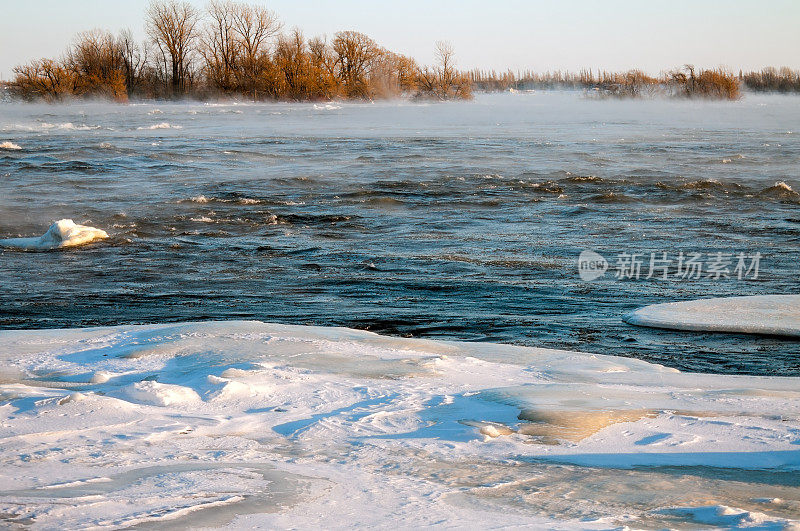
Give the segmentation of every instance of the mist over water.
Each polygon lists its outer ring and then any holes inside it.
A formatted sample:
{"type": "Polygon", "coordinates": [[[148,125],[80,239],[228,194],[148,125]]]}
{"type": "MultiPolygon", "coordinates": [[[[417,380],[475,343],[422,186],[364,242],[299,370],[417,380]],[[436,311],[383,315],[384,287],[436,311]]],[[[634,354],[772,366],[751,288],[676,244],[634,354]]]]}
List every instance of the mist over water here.
{"type": "Polygon", "coordinates": [[[0,238],[42,235],[54,220],[66,218],[107,231],[111,238],[84,247],[46,252],[1,251],[0,328],[47,328],[214,319],[253,319],[286,323],[347,326],[396,335],[514,343],[636,357],[685,370],[732,373],[800,375],[800,359],[796,340],[754,336],[676,332],[633,327],[621,321],[623,314],[646,304],[717,296],[798,293],[798,251],[800,244],[800,101],[797,97],[748,95],[739,102],[594,100],[572,92],[480,95],[471,103],[213,104],[191,103],[36,105],[0,104],[0,238]],[[758,279],[616,280],[611,273],[589,283],[579,278],[575,259],[586,248],[612,259],[620,253],[682,252],[763,254],[758,279]]]}

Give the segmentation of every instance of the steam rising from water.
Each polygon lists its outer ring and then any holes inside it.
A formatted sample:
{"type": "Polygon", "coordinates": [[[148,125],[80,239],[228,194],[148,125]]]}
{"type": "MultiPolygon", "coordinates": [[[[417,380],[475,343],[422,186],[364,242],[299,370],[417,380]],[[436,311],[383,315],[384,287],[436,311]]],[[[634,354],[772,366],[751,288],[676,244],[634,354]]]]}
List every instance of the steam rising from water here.
{"type": "Polygon", "coordinates": [[[2,105],[1,138],[25,149],[0,149],[0,238],[41,235],[54,219],[92,220],[88,224],[111,233],[111,238],[68,251],[69,267],[54,266],[50,253],[4,252],[1,327],[43,327],[163,321],[167,310],[173,320],[248,318],[369,328],[392,334],[512,342],[635,356],[690,370],[800,375],[795,344],[784,340],[637,329],[621,322],[620,317],[638,307],[660,302],[723,296],[797,292],[796,244],[800,235],[797,161],[800,156],[800,136],[788,134],[800,120],[800,107],[792,96],[750,96],[738,102],[592,101],[576,93],[539,92],[532,94],[479,96],[475,101],[441,105],[400,102],[323,104],[163,104],[2,105]],[[579,279],[574,260],[586,248],[613,260],[619,253],[684,252],[763,253],[762,274],[757,281],[616,281],[610,274],[589,284],[579,279]]]}

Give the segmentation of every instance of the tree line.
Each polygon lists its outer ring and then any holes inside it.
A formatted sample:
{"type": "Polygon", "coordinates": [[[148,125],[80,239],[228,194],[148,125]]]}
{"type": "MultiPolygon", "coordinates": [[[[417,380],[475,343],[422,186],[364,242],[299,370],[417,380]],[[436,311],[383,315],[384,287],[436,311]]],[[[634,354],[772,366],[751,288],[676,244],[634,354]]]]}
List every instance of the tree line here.
{"type": "Polygon", "coordinates": [[[742,81],[749,89],[757,91],[792,92],[800,92],[800,71],[792,70],[786,66],[779,69],[768,67],[757,72],[739,73],[739,77],[742,81]]]}
{"type": "Polygon", "coordinates": [[[178,0],[155,0],[148,6],[145,16],[146,42],[136,42],[128,30],[116,35],[104,30],[81,32],[61,59],[37,59],[15,68],[10,88],[14,94],[26,99],[58,100],[68,97],[103,97],[123,101],[130,99],[236,96],[256,100],[326,100],[336,98],[372,99],[404,95],[441,99],[470,98],[472,83],[467,75],[455,68],[453,47],[442,41],[436,44],[437,65],[421,67],[411,58],[388,50],[363,33],[352,31],[337,32],[330,41],[324,37],[306,38],[298,28],[285,32],[275,13],[260,5],[228,0],[212,0],[205,10],[199,10],[187,2],[178,0]]]}
{"type": "Polygon", "coordinates": [[[548,89],[575,89],[596,90],[600,94],[606,96],[631,97],[666,95],[685,97],[705,97],[715,99],[735,99],[740,98],[742,87],[753,91],[785,92],[800,92],[800,72],[786,67],[778,69],[769,67],[757,72],[741,72],[737,75],[723,68],[711,69],[699,69],[691,65],[685,65],[654,77],[636,69],[625,72],[595,71],[588,69],[575,72],[555,71],[551,72],[513,71],[498,72],[475,69],[468,73],[474,89],[486,91],[548,89]]]}
{"type": "Polygon", "coordinates": [[[79,33],[61,59],[38,59],[14,68],[14,77],[9,86],[12,93],[25,99],[57,100],[70,97],[102,97],[122,101],[141,99],[236,97],[255,100],[326,100],[338,98],[373,99],[404,95],[445,100],[470,98],[474,90],[488,91],[563,88],[582,88],[603,96],[632,97],[659,95],[737,99],[743,87],[757,91],[800,92],[800,72],[785,68],[735,74],[723,69],[698,69],[689,65],[653,77],[639,70],[620,72],[584,70],[577,72],[502,72],[479,70],[463,72],[456,68],[454,50],[448,42],[437,42],[435,66],[420,66],[410,57],[387,50],[365,34],[353,31],[340,31],[329,40],[325,37],[306,38],[298,28],[286,32],[275,13],[262,6],[233,0],[212,0],[203,11],[182,0],[154,0],[145,12],[146,40],[138,43],[127,29],[116,35],[100,29],[79,33]]]}
{"type": "Polygon", "coordinates": [[[518,73],[510,72],[500,73],[475,70],[468,73],[476,88],[484,90],[522,90],[562,88],[591,90],[604,97],[622,97],[626,98],[662,95],[684,97],[702,97],[714,99],[736,99],[740,97],[740,83],[736,76],[723,69],[697,69],[692,65],[686,65],[682,68],[673,70],[657,76],[651,76],[640,70],[633,69],[626,72],[617,72],[582,70],[576,73],[558,71],[542,73],[524,72],[518,73]]]}

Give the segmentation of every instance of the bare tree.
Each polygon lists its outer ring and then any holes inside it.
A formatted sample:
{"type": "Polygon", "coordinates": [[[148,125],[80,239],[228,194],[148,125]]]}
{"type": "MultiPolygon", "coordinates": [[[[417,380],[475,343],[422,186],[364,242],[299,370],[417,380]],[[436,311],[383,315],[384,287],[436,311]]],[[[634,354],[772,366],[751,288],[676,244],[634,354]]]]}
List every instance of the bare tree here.
{"type": "Polygon", "coordinates": [[[335,77],[336,62],[336,58],[327,43],[325,38],[319,37],[315,37],[310,39],[308,44],[311,56],[312,62],[316,64],[328,74],[335,77]]]}
{"type": "Polygon", "coordinates": [[[207,77],[212,84],[226,92],[234,90],[237,84],[237,70],[242,48],[242,46],[234,29],[234,13],[237,6],[229,1],[224,1],[213,0],[207,7],[210,17],[202,35],[200,52],[204,59],[207,77]]]}
{"type": "Polygon", "coordinates": [[[330,46],[327,44],[326,39],[320,37],[316,37],[309,40],[308,45],[309,50],[311,75],[315,81],[316,87],[315,94],[322,98],[329,99],[339,95],[339,87],[336,76],[336,71],[337,59],[330,46]]]}
{"type": "Polygon", "coordinates": [[[121,31],[117,39],[118,46],[122,57],[126,87],[129,97],[138,91],[142,82],[143,73],[147,65],[147,53],[146,48],[141,46],[136,43],[130,30],[125,30],[121,31]]]}
{"type": "Polygon", "coordinates": [[[438,66],[432,69],[427,67],[419,72],[419,85],[421,94],[435,97],[443,100],[456,98],[471,99],[471,82],[468,76],[458,71],[455,67],[455,55],[452,45],[445,41],[437,41],[436,46],[436,55],[438,66]]]}
{"type": "Polygon", "coordinates": [[[435,54],[439,67],[439,72],[440,82],[443,88],[445,89],[451,85],[456,76],[455,63],[455,53],[452,44],[446,41],[437,41],[435,54]]]}
{"type": "Polygon", "coordinates": [[[236,32],[241,50],[240,67],[240,73],[243,89],[252,94],[254,100],[257,99],[257,91],[259,83],[259,76],[265,68],[268,61],[268,47],[273,38],[277,36],[282,27],[275,13],[262,6],[252,4],[236,3],[231,6],[232,20],[232,28],[236,32]]]}
{"type": "Polygon", "coordinates": [[[63,66],[62,62],[49,59],[40,59],[14,68],[15,79],[12,84],[13,88],[23,97],[27,99],[42,98],[49,101],[57,100],[70,95],[74,95],[76,76],[63,66]]]}
{"type": "Polygon", "coordinates": [[[127,100],[127,92],[125,83],[123,54],[117,40],[110,32],[101,30],[94,30],[79,33],[76,37],[72,46],[68,52],[65,61],[65,66],[74,73],[76,81],[76,94],[81,95],[107,96],[119,100],[127,100]]]}
{"type": "Polygon", "coordinates": [[[401,92],[413,92],[418,88],[419,76],[419,68],[414,59],[403,55],[395,54],[394,58],[397,75],[397,80],[399,88],[401,92]]]}
{"type": "Polygon", "coordinates": [[[304,36],[299,29],[295,29],[290,36],[279,36],[274,56],[276,66],[281,75],[285,89],[280,92],[292,99],[306,99],[309,94],[308,86],[309,56],[304,36]]]}
{"type": "Polygon", "coordinates": [[[147,12],[147,30],[150,37],[159,50],[166,63],[167,55],[171,63],[171,86],[173,96],[185,93],[187,88],[187,81],[190,77],[191,56],[195,49],[195,45],[198,34],[199,13],[189,2],[174,0],[154,0],[149,6],[147,12]]]}
{"type": "Polygon", "coordinates": [[[179,97],[190,91],[196,96],[207,95],[207,88],[229,94],[252,96],[254,100],[267,97],[303,100],[340,97],[359,98],[387,97],[410,93],[443,99],[470,97],[471,78],[456,69],[453,47],[444,41],[436,44],[438,65],[421,69],[411,58],[390,52],[363,33],[349,31],[337,32],[331,41],[321,38],[306,39],[299,29],[281,36],[281,25],[275,13],[251,0],[208,0],[207,10],[202,11],[192,5],[197,0],[150,0],[146,15],[147,41],[137,44],[127,30],[115,36],[106,31],[93,31],[80,34],[63,59],[35,61],[16,68],[13,89],[24,97],[57,99],[68,96],[110,96],[122,101],[130,96],[159,97],[179,97]]]}
{"type": "Polygon", "coordinates": [[[369,96],[366,79],[373,62],[380,54],[380,48],[369,36],[353,31],[337,32],[332,42],[332,47],[337,57],[338,71],[338,77],[344,85],[347,96],[365,97],[369,96]]]}

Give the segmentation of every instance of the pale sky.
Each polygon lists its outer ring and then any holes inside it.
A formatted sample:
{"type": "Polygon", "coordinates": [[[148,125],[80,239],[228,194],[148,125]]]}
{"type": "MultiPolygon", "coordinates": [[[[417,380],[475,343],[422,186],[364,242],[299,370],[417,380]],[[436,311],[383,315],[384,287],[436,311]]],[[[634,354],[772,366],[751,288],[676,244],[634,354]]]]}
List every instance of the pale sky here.
{"type": "MultiPolygon", "coordinates": [[[[391,50],[409,55],[423,63],[432,63],[434,42],[448,39],[454,46],[460,68],[563,70],[595,69],[624,70],[639,67],[653,74],[688,63],[703,67],[726,66],[734,70],[749,70],[771,65],[800,69],[800,0],[636,0],[576,0],[572,1],[542,0],[408,0],[391,2],[376,0],[274,0],[266,2],[255,0],[275,11],[288,29],[299,27],[308,36],[328,34],[348,28],[366,33],[391,50]]],[[[113,31],[129,27],[137,37],[144,39],[144,13],[148,0],[0,0],[0,78],[10,79],[13,66],[34,58],[59,56],[77,32],[97,27],[113,31]]],[[[206,0],[191,0],[193,4],[203,8],[206,0]]]]}

